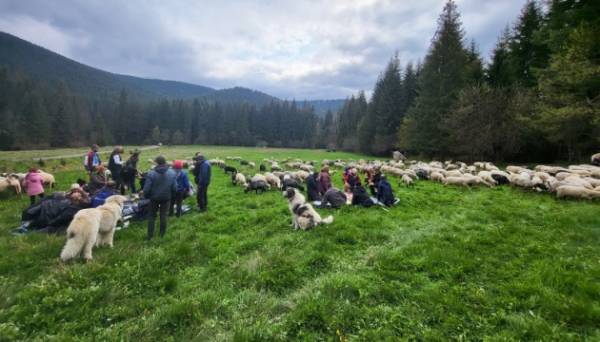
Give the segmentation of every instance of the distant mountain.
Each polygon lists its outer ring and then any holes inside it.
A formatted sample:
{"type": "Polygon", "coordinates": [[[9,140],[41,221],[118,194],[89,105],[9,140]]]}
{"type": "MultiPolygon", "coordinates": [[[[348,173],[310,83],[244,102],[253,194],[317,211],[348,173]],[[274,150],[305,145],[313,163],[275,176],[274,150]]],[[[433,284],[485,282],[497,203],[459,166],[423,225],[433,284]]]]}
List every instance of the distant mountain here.
{"type": "MultiPolygon", "coordinates": [[[[173,98],[189,99],[203,97],[211,101],[222,103],[238,103],[245,102],[261,106],[280,99],[259,91],[241,87],[237,87],[219,90],[199,85],[176,81],[150,79],[112,73],[88,66],[68,58],[7,33],[0,32],[0,64],[27,74],[31,78],[53,86],[64,80],[71,92],[77,95],[93,99],[116,98],[124,88],[130,97],[145,100],[153,100],[165,98],[173,98]]],[[[337,111],[343,104],[343,100],[320,100],[307,102],[320,114],[324,114],[328,110],[337,111]]]]}

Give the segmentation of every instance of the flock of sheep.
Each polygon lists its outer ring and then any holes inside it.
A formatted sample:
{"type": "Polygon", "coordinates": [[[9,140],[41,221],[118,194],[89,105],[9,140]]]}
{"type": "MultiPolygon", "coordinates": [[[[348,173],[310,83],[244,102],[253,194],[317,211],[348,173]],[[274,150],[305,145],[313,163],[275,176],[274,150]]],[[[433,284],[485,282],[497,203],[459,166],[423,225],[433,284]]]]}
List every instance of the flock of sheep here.
{"type": "MultiPolygon", "coordinates": [[[[440,161],[423,162],[414,160],[408,161],[400,154],[395,154],[394,159],[386,161],[377,160],[371,161],[362,160],[354,161],[332,160],[322,160],[322,166],[328,166],[333,169],[342,169],[353,167],[362,172],[378,170],[387,175],[397,177],[408,186],[419,180],[431,180],[447,185],[467,186],[484,185],[490,187],[506,184],[526,189],[555,193],[558,198],[600,199],[600,153],[591,156],[591,164],[571,165],[567,167],[538,165],[532,169],[521,166],[509,165],[503,170],[489,162],[476,162],[470,165],[462,162],[440,161]]],[[[315,169],[316,161],[306,161],[288,158],[284,160],[264,159],[260,166],[260,171],[249,179],[236,169],[228,166],[226,161],[236,161],[250,170],[256,168],[256,163],[237,157],[228,157],[224,160],[216,158],[210,160],[211,164],[226,169],[232,169],[232,182],[248,191],[266,191],[272,188],[281,190],[286,182],[301,184],[315,169]]],[[[17,195],[21,193],[26,173],[5,173],[0,175],[0,193],[12,189],[17,195]]],[[[53,175],[40,170],[46,186],[54,187],[55,179],[53,175]]]]}
{"type": "MultiPolygon", "coordinates": [[[[401,155],[387,161],[376,160],[372,161],[361,160],[355,161],[331,160],[323,160],[321,165],[341,169],[353,167],[362,172],[378,170],[387,175],[398,177],[405,185],[410,185],[419,180],[429,180],[439,182],[445,185],[466,186],[484,185],[490,187],[507,184],[518,187],[535,191],[555,193],[558,198],[600,199],[600,154],[596,154],[591,157],[591,164],[571,165],[567,167],[538,165],[532,169],[523,166],[509,165],[503,170],[489,162],[476,162],[470,165],[462,162],[447,161],[443,162],[437,161],[425,162],[405,160],[401,155]]],[[[305,161],[289,158],[281,161],[273,159],[264,159],[260,166],[262,173],[256,174],[248,180],[243,174],[236,171],[232,177],[233,183],[243,187],[247,190],[267,190],[271,188],[282,189],[284,177],[299,182],[304,182],[311,172],[315,170],[316,161],[305,161]],[[270,172],[265,171],[270,168],[270,172]]],[[[224,168],[228,168],[226,161],[239,161],[241,165],[245,165],[251,168],[256,167],[254,163],[245,161],[239,157],[227,157],[225,161],[219,158],[210,160],[211,164],[224,168]]]]}

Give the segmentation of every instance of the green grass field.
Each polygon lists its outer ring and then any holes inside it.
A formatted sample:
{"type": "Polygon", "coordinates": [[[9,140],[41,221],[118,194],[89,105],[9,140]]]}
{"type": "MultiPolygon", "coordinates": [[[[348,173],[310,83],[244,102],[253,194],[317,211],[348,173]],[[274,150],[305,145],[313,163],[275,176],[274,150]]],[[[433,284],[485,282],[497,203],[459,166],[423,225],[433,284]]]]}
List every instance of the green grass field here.
{"type": "MultiPolygon", "coordinates": [[[[136,223],[116,233],[114,249],[95,249],[93,263],[76,262],[63,265],[57,259],[66,237],[37,234],[15,237],[9,232],[19,224],[21,210],[27,206],[28,199],[4,194],[0,199],[0,340],[47,340],[266,341],[270,340],[341,341],[421,340],[426,341],[469,340],[509,341],[514,340],[567,341],[600,340],[600,202],[558,201],[551,195],[526,192],[508,187],[464,189],[421,181],[411,188],[401,187],[394,178],[391,182],[402,203],[388,212],[380,208],[346,208],[329,212],[335,216],[335,223],[306,232],[293,232],[286,202],[277,190],[261,195],[245,194],[215,167],[209,193],[209,213],[192,213],[170,220],[166,238],[145,242],[145,223],[136,223]]],[[[240,156],[258,163],[263,158],[348,159],[362,156],[322,151],[189,146],[159,150],[169,158],[191,157],[198,150],[210,157],[240,156]]],[[[49,161],[43,168],[55,172],[61,190],[82,175],[80,158],[49,161]]],[[[24,167],[24,162],[5,163],[2,168],[24,167]]],[[[158,151],[141,154],[144,162],[158,151]]],[[[341,186],[340,172],[332,177],[341,186]]]]}

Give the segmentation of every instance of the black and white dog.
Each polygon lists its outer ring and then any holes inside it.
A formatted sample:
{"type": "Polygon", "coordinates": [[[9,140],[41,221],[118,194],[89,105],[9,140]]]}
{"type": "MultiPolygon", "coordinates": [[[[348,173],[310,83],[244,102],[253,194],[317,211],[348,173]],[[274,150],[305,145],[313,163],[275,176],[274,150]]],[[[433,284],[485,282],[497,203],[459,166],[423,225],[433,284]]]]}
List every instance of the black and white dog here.
{"type": "Polygon", "coordinates": [[[289,188],[283,192],[283,196],[288,199],[288,206],[292,216],[292,224],[294,229],[308,230],[320,224],[328,224],[332,223],[334,218],[330,215],[324,219],[315,211],[311,204],[306,202],[304,196],[294,188],[289,188]]]}

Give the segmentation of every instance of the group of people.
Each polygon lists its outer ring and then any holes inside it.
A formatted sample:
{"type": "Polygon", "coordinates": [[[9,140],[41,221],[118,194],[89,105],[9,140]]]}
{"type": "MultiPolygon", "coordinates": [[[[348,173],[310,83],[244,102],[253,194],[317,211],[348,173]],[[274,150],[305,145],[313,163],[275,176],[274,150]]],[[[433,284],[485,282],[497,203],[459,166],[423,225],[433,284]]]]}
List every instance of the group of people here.
{"type": "MultiPolygon", "coordinates": [[[[318,172],[314,172],[308,176],[306,180],[308,201],[313,201],[320,202],[322,207],[326,207],[339,208],[347,203],[349,197],[351,200],[351,204],[368,207],[376,203],[367,192],[365,188],[362,184],[357,169],[353,167],[349,167],[345,169],[343,175],[344,189],[343,191],[332,186],[331,177],[329,169],[326,165],[318,172]]],[[[376,198],[376,201],[386,206],[391,206],[395,204],[397,200],[394,196],[391,185],[377,167],[366,171],[366,176],[364,180],[371,192],[372,197],[376,198]]]]}
{"type": "MultiPolygon", "coordinates": [[[[159,216],[159,235],[164,237],[167,227],[167,216],[182,216],[183,201],[194,192],[187,173],[184,169],[188,166],[181,160],[175,160],[170,167],[165,157],[161,156],[156,157],[154,161],[156,165],[153,169],[146,173],[141,173],[136,169],[140,154],[139,150],[134,150],[131,156],[124,164],[121,155],[125,152],[122,146],[116,146],[109,158],[108,169],[111,173],[107,173],[98,153],[98,145],[93,145],[91,150],[86,156],[85,165],[90,174],[90,180],[87,188],[92,194],[107,188],[119,191],[124,195],[128,190],[136,194],[136,178],[140,178],[141,190],[138,195],[149,200],[148,219],[148,230],[147,239],[151,240],[154,235],[156,217],[159,216]]],[[[197,205],[200,212],[206,211],[208,204],[208,188],[211,178],[211,165],[201,153],[197,153],[194,159],[193,175],[197,186],[197,205]]]]}

